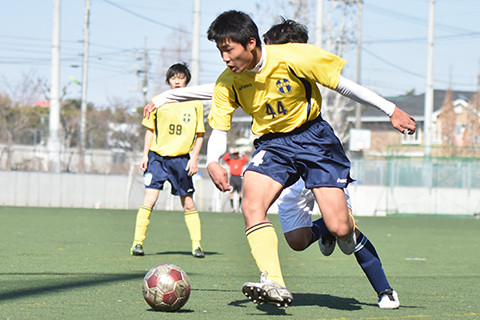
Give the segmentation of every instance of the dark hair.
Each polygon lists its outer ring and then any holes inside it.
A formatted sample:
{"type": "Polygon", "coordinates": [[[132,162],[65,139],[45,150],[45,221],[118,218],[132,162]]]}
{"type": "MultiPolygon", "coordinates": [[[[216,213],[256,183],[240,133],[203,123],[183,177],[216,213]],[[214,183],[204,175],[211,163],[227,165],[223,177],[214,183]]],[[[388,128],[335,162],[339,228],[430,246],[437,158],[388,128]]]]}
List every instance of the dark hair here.
{"type": "Polygon", "coordinates": [[[282,18],[282,22],[278,24],[272,26],[263,36],[264,42],[271,44],[299,43],[308,43],[308,30],[306,26],[293,20],[282,18]]]}
{"type": "Polygon", "coordinates": [[[186,63],[185,62],[183,63],[178,63],[173,65],[167,70],[166,75],[166,83],[169,84],[169,79],[176,75],[177,74],[184,74],[186,78],[186,84],[190,83],[191,78],[191,74],[186,63]]]}
{"type": "Polygon", "coordinates": [[[257,26],[256,25],[250,16],[243,12],[234,10],[230,10],[222,13],[211,23],[207,32],[207,36],[208,40],[218,43],[227,39],[231,39],[233,41],[241,44],[245,48],[252,37],[256,40],[256,46],[261,47],[261,42],[257,26]]]}

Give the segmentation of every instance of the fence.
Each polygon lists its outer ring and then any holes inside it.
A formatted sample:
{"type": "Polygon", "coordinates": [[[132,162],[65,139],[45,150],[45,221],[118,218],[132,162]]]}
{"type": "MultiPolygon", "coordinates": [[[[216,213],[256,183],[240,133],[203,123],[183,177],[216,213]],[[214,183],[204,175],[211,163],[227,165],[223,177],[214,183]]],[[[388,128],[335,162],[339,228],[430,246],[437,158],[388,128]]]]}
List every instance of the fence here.
{"type": "Polygon", "coordinates": [[[390,157],[383,160],[365,160],[352,162],[352,175],[358,179],[349,189],[356,199],[352,197],[354,205],[358,204],[357,210],[361,208],[365,200],[359,199],[365,197],[374,202],[362,211],[377,214],[453,214],[472,215],[480,213],[480,158],[429,158],[390,157]]]}
{"type": "MultiPolygon", "coordinates": [[[[352,160],[352,175],[357,181],[349,186],[349,190],[356,215],[416,214],[445,214],[474,215],[480,213],[480,158],[433,157],[429,159],[417,157],[393,156],[387,158],[368,160],[352,160]]],[[[138,155],[119,156],[118,152],[103,152],[96,153],[91,150],[88,157],[90,166],[97,173],[49,173],[37,168],[33,171],[25,171],[23,167],[16,167],[20,170],[0,171],[0,205],[19,206],[107,208],[118,209],[136,209],[142,203],[144,195],[143,179],[137,163],[138,155]]],[[[200,171],[194,178],[196,191],[194,195],[198,209],[202,211],[230,211],[229,195],[217,191],[208,177],[205,167],[200,165],[200,171]]],[[[181,210],[180,201],[175,197],[170,195],[170,188],[168,182],[156,205],[156,209],[173,210],[181,210]]],[[[24,150],[22,152],[34,154],[37,160],[42,158],[35,152],[24,150]]],[[[29,161],[43,168],[40,161],[29,161]]],[[[276,212],[276,206],[272,205],[271,212],[276,212]]],[[[74,156],[67,158],[74,164],[74,156]]],[[[28,159],[18,163],[28,163],[28,159]]]]}

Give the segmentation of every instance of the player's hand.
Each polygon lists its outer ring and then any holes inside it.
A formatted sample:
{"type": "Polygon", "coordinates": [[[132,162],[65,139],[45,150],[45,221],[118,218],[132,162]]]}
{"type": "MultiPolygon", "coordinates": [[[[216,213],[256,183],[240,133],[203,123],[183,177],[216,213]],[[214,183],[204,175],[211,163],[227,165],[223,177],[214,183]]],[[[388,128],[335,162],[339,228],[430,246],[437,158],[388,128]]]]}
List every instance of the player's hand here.
{"type": "Polygon", "coordinates": [[[402,110],[397,107],[396,107],[390,119],[391,122],[394,127],[395,128],[402,133],[406,133],[410,135],[414,134],[416,129],[415,119],[411,116],[402,110]]]}
{"type": "Polygon", "coordinates": [[[148,166],[148,155],[143,157],[142,158],[140,165],[140,169],[145,172],[148,166]]]}
{"type": "Polygon", "coordinates": [[[144,107],[143,114],[144,118],[145,118],[149,119],[150,115],[156,108],[153,102],[151,101],[144,107]]]}
{"type": "Polygon", "coordinates": [[[187,165],[185,169],[188,173],[188,176],[192,176],[197,173],[198,173],[198,169],[197,162],[191,159],[187,162],[187,165]]]}
{"type": "Polygon", "coordinates": [[[219,190],[223,192],[229,191],[233,188],[228,184],[228,172],[217,162],[211,162],[207,167],[208,172],[212,181],[219,190]]]}

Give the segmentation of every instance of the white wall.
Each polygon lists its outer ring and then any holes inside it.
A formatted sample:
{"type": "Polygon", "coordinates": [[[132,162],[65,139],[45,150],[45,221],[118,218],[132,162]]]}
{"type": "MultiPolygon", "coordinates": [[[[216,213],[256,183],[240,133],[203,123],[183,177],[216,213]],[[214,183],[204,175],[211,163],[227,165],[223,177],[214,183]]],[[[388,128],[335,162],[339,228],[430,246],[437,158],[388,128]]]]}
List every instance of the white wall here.
{"type": "MultiPolygon", "coordinates": [[[[138,176],[80,174],[31,172],[13,171],[0,171],[0,205],[7,206],[74,207],[93,208],[136,209],[141,205],[144,195],[142,176],[138,176]]],[[[354,214],[358,216],[384,215],[393,213],[418,214],[445,214],[472,215],[480,212],[480,189],[427,188],[399,187],[391,189],[384,186],[366,186],[353,184],[349,188],[354,214]]],[[[205,173],[202,177],[198,174],[194,181],[196,190],[195,195],[195,200],[198,210],[203,211],[230,212],[229,195],[218,191],[205,173]]],[[[155,208],[165,210],[182,210],[178,197],[171,196],[168,182],[163,193],[162,191],[155,208]]],[[[276,212],[275,204],[269,212],[276,212]]]]}

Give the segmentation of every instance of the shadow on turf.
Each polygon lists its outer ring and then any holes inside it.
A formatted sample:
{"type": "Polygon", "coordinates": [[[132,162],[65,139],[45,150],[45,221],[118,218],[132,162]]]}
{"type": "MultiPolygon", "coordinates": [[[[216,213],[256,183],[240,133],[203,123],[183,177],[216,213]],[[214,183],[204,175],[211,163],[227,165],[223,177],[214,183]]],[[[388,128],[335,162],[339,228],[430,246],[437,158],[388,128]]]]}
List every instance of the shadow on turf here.
{"type": "Polygon", "coordinates": [[[362,305],[370,305],[361,302],[353,298],[338,297],[326,294],[297,293],[299,294],[294,294],[294,300],[293,305],[298,306],[314,306],[325,307],[331,309],[348,311],[359,310],[362,308],[362,305]]]}
{"type": "Polygon", "coordinates": [[[153,309],[149,308],[148,310],[147,308],[147,312],[151,312],[166,313],[174,313],[178,314],[183,313],[193,313],[194,311],[195,310],[187,309],[182,309],[171,312],[163,311],[157,311],[153,309]]]}
{"type": "Polygon", "coordinates": [[[51,276],[55,277],[62,276],[68,276],[69,280],[55,279],[41,279],[43,280],[33,279],[30,281],[30,285],[27,290],[24,288],[0,292],[0,301],[11,300],[32,296],[54,293],[64,290],[72,290],[83,287],[94,286],[104,283],[114,282],[135,279],[143,279],[145,273],[140,273],[107,274],[89,273],[0,273],[0,275],[5,275],[40,276],[51,276]],[[51,282],[45,285],[36,285],[36,282],[41,282],[51,282]],[[71,277],[82,278],[77,280],[71,280],[71,277]]]}
{"type": "MultiPolygon", "coordinates": [[[[150,254],[152,255],[186,255],[191,256],[192,254],[192,252],[188,251],[166,251],[162,252],[158,252],[155,254],[150,254]]],[[[217,255],[220,253],[216,252],[204,251],[206,257],[210,255],[217,255]]],[[[149,254],[145,254],[148,255],[150,255],[149,254]]]]}
{"type": "MultiPolygon", "coordinates": [[[[294,294],[294,300],[290,307],[312,306],[325,307],[330,309],[346,311],[362,310],[362,306],[378,306],[375,304],[369,304],[363,303],[353,298],[345,298],[322,294],[301,293],[299,294],[294,294]]],[[[266,304],[264,305],[258,305],[257,309],[262,311],[270,315],[286,315],[287,308],[279,308],[274,305],[266,304]]],[[[244,299],[242,300],[237,300],[229,303],[230,306],[241,307],[243,308],[252,303],[249,299],[244,299]]]]}

